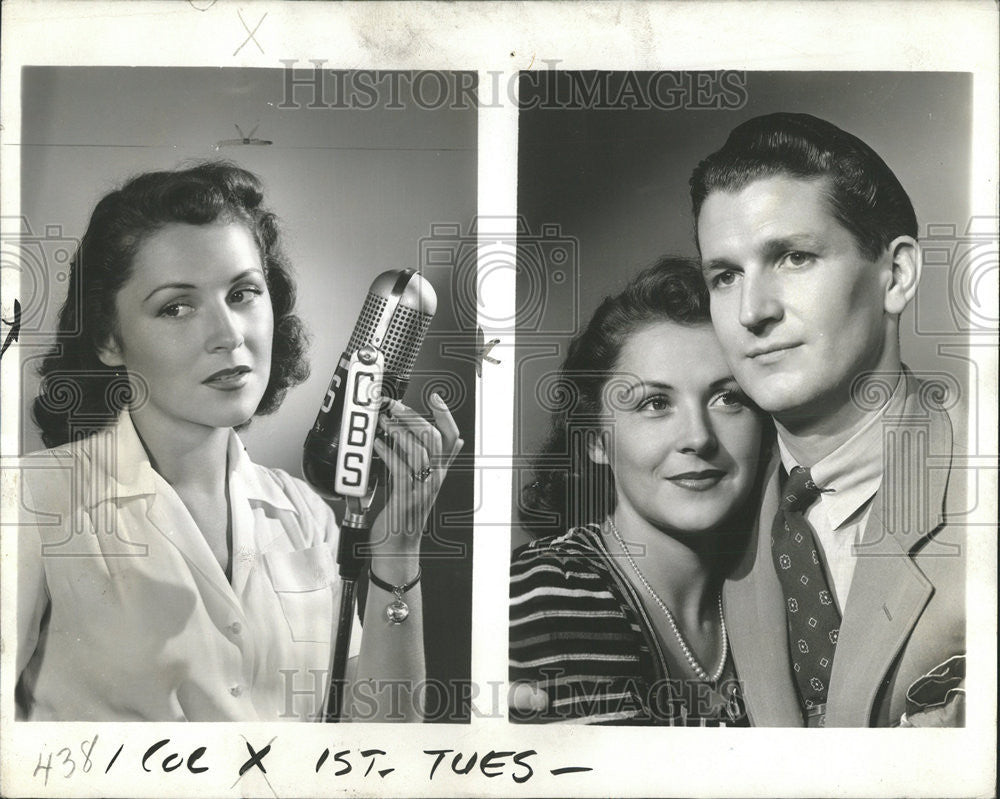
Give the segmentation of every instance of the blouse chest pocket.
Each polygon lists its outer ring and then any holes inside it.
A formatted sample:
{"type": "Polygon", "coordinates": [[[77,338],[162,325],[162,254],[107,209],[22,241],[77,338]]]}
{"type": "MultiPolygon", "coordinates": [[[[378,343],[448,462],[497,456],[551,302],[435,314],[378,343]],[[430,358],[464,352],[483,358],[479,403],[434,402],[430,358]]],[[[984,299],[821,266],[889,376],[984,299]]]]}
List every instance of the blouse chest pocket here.
{"type": "Polygon", "coordinates": [[[289,627],[293,641],[329,643],[332,638],[332,625],[334,621],[334,606],[339,600],[339,592],[335,590],[339,581],[337,565],[329,546],[321,545],[298,551],[264,553],[262,557],[273,589],[289,627]]]}

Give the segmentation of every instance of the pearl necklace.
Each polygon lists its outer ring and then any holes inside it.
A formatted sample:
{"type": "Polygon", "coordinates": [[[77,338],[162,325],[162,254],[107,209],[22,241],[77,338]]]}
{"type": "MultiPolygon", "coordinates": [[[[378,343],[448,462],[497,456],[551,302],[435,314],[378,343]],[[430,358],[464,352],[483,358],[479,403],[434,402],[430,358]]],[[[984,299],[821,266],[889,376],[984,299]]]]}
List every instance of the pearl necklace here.
{"type": "Polygon", "coordinates": [[[700,680],[711,683],[717,683],[722,675],[728,656],[728,637],[723,612],[722,595],[720,590],[718,597],[718,605],[721,635],[721,656],[718,666],[712,675],[708,674],[696,658],[681,632],[671,611],[654,590],[640,570],[625,542],[618,530],[612,518],[608,516],[608,523],[613,534],[629,563],[640,581],[655,602],[663,612],[686,659],[691,669],[700,680]]]}

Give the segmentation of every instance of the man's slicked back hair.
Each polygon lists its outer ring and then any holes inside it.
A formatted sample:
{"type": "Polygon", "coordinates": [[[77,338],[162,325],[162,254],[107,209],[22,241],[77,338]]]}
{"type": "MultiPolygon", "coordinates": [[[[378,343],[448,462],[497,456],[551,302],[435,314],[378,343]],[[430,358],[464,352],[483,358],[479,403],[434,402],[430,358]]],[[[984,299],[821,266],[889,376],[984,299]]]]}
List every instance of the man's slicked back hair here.
{"type": "Polygon", "coordinates": [[[880,257],[895,238],[902,235],[917,237],[917,221],[911,201],[896,176],[875,151],[861,140],[826,121],[807,114],[781,112],[752,118],[733,129],[723,147],[700,162],[690,180],[692,205],[696,225],[703,203],[712,191],[737,192],[753,181],[779,175],[805,179],[826,179],[831,209],[838,222],[853,235],[861,252],[871,261],[880,257]]]}

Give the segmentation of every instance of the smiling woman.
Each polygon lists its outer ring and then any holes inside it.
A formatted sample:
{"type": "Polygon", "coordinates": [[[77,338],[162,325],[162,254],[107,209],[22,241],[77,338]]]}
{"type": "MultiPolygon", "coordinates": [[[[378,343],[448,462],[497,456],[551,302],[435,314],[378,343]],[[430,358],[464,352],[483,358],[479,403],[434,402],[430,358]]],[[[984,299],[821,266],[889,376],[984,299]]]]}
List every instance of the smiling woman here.
{"type": "MultiPolygon", "coordinates": [[[[339,533],[334,513],[302,480],[252,463],[234,429],[278,407],[286,390],[306,376],[302,327],[293,312],[294,292],[274,216],[263,205],[262,187],[254,174],[218,161],[180,171],[143,174],[100,200],[72,264],[69,296],[60,314],[60,339],[42,365],[43,382],[33,412],[49,451],[23,457],[22,492],[25,498],[18,538],[18,715],[31,720],[314,720],[323,716],[339,588],[335,557],[339,533]]],[[[424,522],[449,464],[463,443],[447,407],[437,402],[433,424],[394,401],[385,439],[375,449],[390,468],[388,511],[376,518],[367,608],[354,673],[367,687],[363,708],[348,690],[345,709],[355,718],[386,720],[419,718],[420,698],[382,702],[371,680],[420,685],[424,676],[419,547],[424,522]],[[404,585],[410,614],[396,625],[378,618],[404,585]],[[434,480],[417,483],[409,475],[433,463],[434,480]]]]}
{"type": "Polygon", "coordinates": [[[748,533],[764,433],[763,418],[744,396],[731,373],[708,318],[708,296],[698,266],[684,259],[668,258],[635,277],[621,294],[603,301],[584,332],[574,340],[560,372],[571,408],[554,417],[552,434],[539,462],[538,479],[526,488],[527,525],[540,514],[568,515],[578,525],[563,535],[538,539],[516,552],[511,569],[510,678],[518,686],[512,693],[512,716],[520,720],[707,726],[746,723],[722,613],[721,582],[748,533]],[[552,469],[552,458],[569,454],[568,466],[552,469]],[[604,473],[582,486],[584,473],[596,470],[604,473]]]}

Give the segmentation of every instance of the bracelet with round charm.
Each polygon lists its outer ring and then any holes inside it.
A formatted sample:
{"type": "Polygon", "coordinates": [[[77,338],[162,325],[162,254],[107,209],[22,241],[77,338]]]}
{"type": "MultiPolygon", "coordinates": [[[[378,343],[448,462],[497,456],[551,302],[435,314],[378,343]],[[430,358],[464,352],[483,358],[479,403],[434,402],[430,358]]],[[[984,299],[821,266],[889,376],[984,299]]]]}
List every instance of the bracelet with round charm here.
{"type": "Polygon", "coordinates": [[[418,565],[417,575],[410,581],[402,585],[395,586],[381,579],[369,567],[369,581],[377,587],[394,595],[395,599],[386,606],[385,613],[387,621],[393,624],[401,624],[409,617],[410,609],[402,597],[405,593],[415,587],[420,581],[422,574],[422,568],[418,565]]]}

